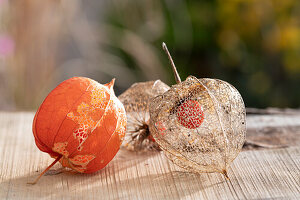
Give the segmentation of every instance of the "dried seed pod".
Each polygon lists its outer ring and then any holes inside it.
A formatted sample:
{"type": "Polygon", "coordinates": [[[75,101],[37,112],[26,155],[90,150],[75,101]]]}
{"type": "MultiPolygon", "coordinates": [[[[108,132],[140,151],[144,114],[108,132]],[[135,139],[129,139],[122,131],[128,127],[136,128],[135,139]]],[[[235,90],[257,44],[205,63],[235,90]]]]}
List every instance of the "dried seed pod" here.
{"type": "Polygon", "coordinates": [[[125,108],[127,117],[127,129],[125,137],[123,144],[128,150],[134,150],[159,149],[157,143],[155,143],[153,138],[150,134],[149,129],[149,100],[156,96],[165,92],[170,88],[169,86],[159,80],[155,80],[157,81],[152,81],[136,83],[134,84],[128,89],[118,97],[123,104],[125,108]]]}
{"type": "Polygon", "coordinates": [[[122,104],[115,95],[113,89],[114,79],[109,83],[103,85],[91,79],[83,77],[73,77],[59,84],[46,98],[37,111],[33,123],[33,132],[37,147],[42,151],[47,153],[56,160],[44,171],[40,175],[33,184],[51,167],[58,161],[64,166],[81,173],[92,173],[105,167],[117,153],[123,140],[126,126],[126,117],[125,110],[122,104]]]}
{"type": "MultiPolygon", "coordinates": [[[[245,121],[245,108],[242,97],[239,93],[233,86],[226,82],[221,80],[204,78],[198,79],[190,75],[186,80],[181,82],[176,70],[175,66],[171,61],[178,84],[172,86],[170,90],[161,95],[159,95],[152,100],[149,107],[150,113],[150,130],[156,141],[169,159],[179,166],[191,172],[218,172],[223,173],[227,178],[227,170],[230,164],[236,157],[240,151],[245,141],[246,126],[245,121]]],[[[163,48],[167,51],[166,47],[163,43],[163,48]]]]}

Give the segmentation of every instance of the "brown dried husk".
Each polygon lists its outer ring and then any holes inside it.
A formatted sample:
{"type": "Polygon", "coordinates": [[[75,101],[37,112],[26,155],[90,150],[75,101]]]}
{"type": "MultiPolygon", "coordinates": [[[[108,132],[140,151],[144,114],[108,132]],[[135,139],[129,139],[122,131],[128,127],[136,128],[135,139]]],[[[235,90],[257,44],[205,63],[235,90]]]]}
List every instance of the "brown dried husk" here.
{"type": "Polygon", "coordinates": [[[240,151],[245,141],[246,127],[245,116],[246,118],[244,102],[238,91],[230,84],[221,80],[204,78],[200,80],[190,75],[185,81],[175,85],[169,90],[163,94],[156,97],[150,102],[150,131],[156,141],[169,159],[179,166],[190,172],[220,172],[227,176],[226,172],[230,164],[236,157],[240,151]],[[204,117],[202,124],[198,128],[192,129],[186,128],[180,124],[176,116],[176,108],[180,103],[188,99],[196,101],[202,106],[204,117]],[[160,128],[163,127],[163,134],[160,128]],[[158,124],[162,127],[157,128],[158,124]]]}
{"type": "Polygon", "coordinates": [[[149,101],[156,96],[162,94],[171,88],[160,80],[155,80],[157,81],[152,81],[136,83],[134,84],[128,89],[118,97],[123,104],[125,108],[127,117],[127,128],[125,138],[122,146],[124,146],[129,150],[138,150],[159,149],[158,145],[154,141],[149,138],[150,133],[148,128],[149,126],[149,101]]]}

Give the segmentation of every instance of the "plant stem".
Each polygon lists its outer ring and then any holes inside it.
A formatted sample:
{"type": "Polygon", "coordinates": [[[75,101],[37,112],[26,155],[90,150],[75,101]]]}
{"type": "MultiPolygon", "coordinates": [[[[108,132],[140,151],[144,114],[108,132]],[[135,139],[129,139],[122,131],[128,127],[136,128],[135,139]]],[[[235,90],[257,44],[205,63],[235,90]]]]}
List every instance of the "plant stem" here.
{"type": "Polygon", "coordinates": [[[52,166],[62,158],[62,155],[59,155],[52,164],[47,167],[35,180],[34,182],[29,182],[26,184],[32,184],[33,185],[37,183],[40,178],[41,178],[43,174],[49,170],[52,166]]]}
{"type": "Polygon", "coordinates": [[[175,65],[171,56],[165,43],[163,41],[162,46],[163,50],[165,51],[171,64],[173,72],[175,77],[176,83],[180,83],[181,81],[180,77],[178,73],[175,65]]]}

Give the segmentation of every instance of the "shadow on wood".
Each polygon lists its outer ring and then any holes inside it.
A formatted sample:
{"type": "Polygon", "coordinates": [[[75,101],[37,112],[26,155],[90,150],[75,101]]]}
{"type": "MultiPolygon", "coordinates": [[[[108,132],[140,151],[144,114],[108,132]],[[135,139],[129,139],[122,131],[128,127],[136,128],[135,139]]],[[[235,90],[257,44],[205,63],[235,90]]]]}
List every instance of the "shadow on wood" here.
{"type": "MultiPolygon", "coordinates": [[[[138,199],[142,198],[147,199],[155,197],[155,199],[164,199],[173,198],[178,199],[196,193],[207,188],[221,184],[226,180],[221,178],[215,181],[211,181],[209,177],[205,174],[195,174],[178,171],[168,171],[171,167],[166,159],[162,161],[160,153],[151,153],[141,156],[137,153],[125,151],[121,151],[117,158],[110,163],[107,167],[93,174],[83,174],[66,172],[55,174],[55,171],[60,172],[60,164],[55,165],[51,175],[44,176],[36,185],[27,185],[26,183],[35,179],[42,170],[26,174],[19,177],[15,177],[0,183],[0,187],[3,192],[6,191],[6,194],[0,193],[1,198],[7,197],[16,199],[23,198],[30,198],[34,193],[34,197],[39,198],[51,197],[52,198],[62,198],[67,196],[70,198],[87,198],[100,197],[104,199],[138,199]],[[160,161],[159,165],[153,164],[153,159],[160,161]],[[182,187],[182,191],[178,190],[182,187]]],[[[175,166],[172,170],[176,170],[175,166]]]]}

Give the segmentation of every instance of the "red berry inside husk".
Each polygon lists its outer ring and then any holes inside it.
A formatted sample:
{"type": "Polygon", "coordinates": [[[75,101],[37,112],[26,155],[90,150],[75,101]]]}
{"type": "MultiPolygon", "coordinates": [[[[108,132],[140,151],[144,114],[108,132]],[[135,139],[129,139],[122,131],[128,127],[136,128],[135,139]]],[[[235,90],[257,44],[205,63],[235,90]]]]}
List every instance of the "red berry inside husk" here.
{"type": "Polygon", "coordinates": [[[180,124],[185,127],[190,129],[194,129],[199,127],[202,123],[204,119],[204,114],[201,106],[200,103],[194,100],[187,100],[185,101],[179,105],[176,111],[177,118],[180,124]]]}

